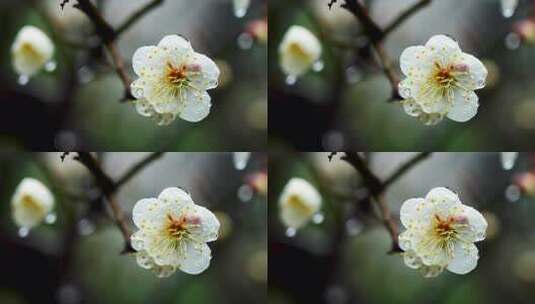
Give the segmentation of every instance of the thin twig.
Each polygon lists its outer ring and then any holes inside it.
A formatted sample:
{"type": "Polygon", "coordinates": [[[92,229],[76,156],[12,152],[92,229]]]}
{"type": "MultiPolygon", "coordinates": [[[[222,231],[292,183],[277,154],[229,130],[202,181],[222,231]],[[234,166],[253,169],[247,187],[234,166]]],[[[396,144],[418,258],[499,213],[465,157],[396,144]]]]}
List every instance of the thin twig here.
{"type": "Polygon", "coordinates": [[[154,152],[149,155],[130,168],[123,176],[119,178],[115,184],[115,188],[119,188],[133,177],[136,175],[149,164],[163,156],[164,152],[154,152]]]}
{"type": "Polygon", "coordinates": [[[391,33],[412,16],[415,14],[423,8],[428,5],[433,1],[431,0],[420,0],[420,1],[416,3],[412,6],[400,14],[390,25],[386,26],[383,32],[383,36],[385,37],[391,33]]]}
{"type": "Polygon", "coordinates": [[[120,36],[121,34],[127,30],[134,24],[153,9],[160,5],[165,1],[163,0],[153,0],[132,14],[122,25],[118,26],[115,32],[116,36],[120,36]]]}
{"type": "Polygon", "coordinates": [[[383,187],[386,189],[387,188],[415,166],[422,161],[431,156],[431,152],[421,152],[417,154],[417,155],[410,159],[402,165],[396,170],[388,178],[387,177],[383,183],[383,187]]]}

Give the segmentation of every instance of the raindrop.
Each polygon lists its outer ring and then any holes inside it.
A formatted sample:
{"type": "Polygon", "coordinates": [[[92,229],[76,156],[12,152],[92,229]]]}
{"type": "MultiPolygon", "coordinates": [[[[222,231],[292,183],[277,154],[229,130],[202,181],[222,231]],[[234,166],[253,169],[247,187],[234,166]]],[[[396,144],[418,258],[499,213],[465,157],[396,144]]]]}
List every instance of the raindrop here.
{"type": "Polygon", "coordinates": [[[239,18],[243,18],[246,15],[247,11],[246,9],[242,8],[238,8],[234,10],[234,13],[235,17],[239,18]]]}
{"type": "Polygon", "coordinates": [[[54,213],[49,213],[45,218],[45,223],[49,224],[53,224],[55,223],[57,219],[57,215],[54,213]]]}
{"type": "Polygon", "coordinates": [[[346,80],[349,84],[354,84],[359,82],[362,78],[362,74],[359,69],[355,66],[351,66],[347,68],[345,72],[346,80]]]}
{"type": "Polygon", "coordinates": [[[241,186],[240,186],[237,193],[239,200],[243,202],[247,202],[251,200],[253,198],[254,192],[253,188],[250,186],[245,184],[241,186]]]}
{"type": "Polygon", "coordinates": [[[234,152],[233,155],[233,160],[234,166],[236,170],[244,170],[246,167],[250,157],[251,156],[251,152],[234,152]]]}
{"type": "Polygon", "coordinates": [[[287,237],[291,238],[296,236],[297,230],[294,228],[290,227],[288,228],[287,228],[285,233],[287,237]]]}
{"type": "Polygon", "coordinates": [[[349,236],[354,236],[358,235],[362,231],[363,227],[362,223],[357,219],[353,218],[348,220],[345,225],[346,231],[349,236]]]}
{"type": "Polygon", "coordinates": [[[505,170],[511,170],[514,166],[515,163],[518,156],[518,152],[501,152],[500,157],[501,155],[501,160],[502,168],[505,170]]]}
{"type": "Polygon", "coordinates": [[[313,223],[317,224],[321,224],[324,220],[324,214],[320,212],[314,215],[312,219],[313,223]]]}
{"type": "Polygon", "coordinates": [[[254,41],[254,40],[251,34],[244,32],[238,36],[237,41],[239,47],[244,50],[248,50],[252,48],[254,41]]]}
{"type": "Polygon", "coordinates": [[[285,80],[286,84],[290,86],[295,85],[295,84],[297,81],[297,77],[294,75],[288,75],[285,80]]]}
{"type": "Polygon", "coordinates": [[[95,74],[93,70],[87,66],[83,66],[77,71],[77,75],[80,83],[85,84],[91,82],[94,78],[95,74]]]}
{"type": "Polygon", "coordinates": [[[29,228],[25,227],[21,227],[20,229],[19,227],[18,233],[19,237],[24,238],[26,238],[28,236],[29,232],[29,228]]]}
{"type": "Polygon", "coordinates": [[[510,202],[515,202],[519,200],[521,196],[521,191],[519,187],[515,185],[510,185],[506,188],[505,193],[505,195],[506,199],[510,202]]]}
{"type": "Polygon", "coordinates": [[[313,71],[318,72],[322,71],[324,68],[324,62],[320,60],[319,60],[315,62],[314,63],[312,66],[313,71]]]}
{"type": "Polygon", "coordinates": [[[29,80],[29,76],[25,75],[20,75],[18,79],[18,84],[22,86],[24,86],[28,84],[29,80]]]}
{"type": "Polygon", "coordinates": [[[91,220],[85,218],[83,219],[81,219],[77,224],[77,228],[80,234],[84,236],[86,236],[92,234],[95,230],[95,226],[91,220]]]}
{"type": "Polygon", "coordinates": [[[52,72],[56,70],[57,66],[57,62],[55,61],[50,61],[45,64],[45,70],[48,72],[52,72]]]}
{"type": "Polygon", "coordinates": [[[505,38],[505,44],[508,49],[514,50],[519,48],[521,44],[521,39],[519,35],[515,33],[509,33],[505,38]]]}

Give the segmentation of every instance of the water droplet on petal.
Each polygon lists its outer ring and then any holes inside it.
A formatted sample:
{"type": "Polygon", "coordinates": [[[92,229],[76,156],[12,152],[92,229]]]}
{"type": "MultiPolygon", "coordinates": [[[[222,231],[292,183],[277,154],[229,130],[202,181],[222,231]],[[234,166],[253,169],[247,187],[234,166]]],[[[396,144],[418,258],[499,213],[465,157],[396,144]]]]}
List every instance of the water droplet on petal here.
{"type": "Polygon", "coordinates": [[[287,228],[285,233],[287,237],[291,238],[296,236],[297,230],[294,228],[290,227],[288,228],[287,228]]]}
{"type": "Polygon", "coordinates": [[[57,215],[54,213],[49,213],[45,218],[45,223],[49,224],[53,224],[55,223],[57,219],[57,215]]]}
{"type": "Polygon", "coordinates": [[[251,200],[253,198],[254,192],[253,188],[250,186],[245,184],[241,186],[240,186],[237,193],[239,200],[243,202],[247,202],[251,200]]]}
{"type": "Polygon", "coordinates": [[[320,212],[314,215],[312,219],[313,223],[317,224],[321,224],[324,220],[324,214],[320,212]]]}
{"type": "Polygon", "coordinates": [[[519,200],[521,196],[521,191],[519,187],[515,185],[510,185],[506,188],[505,193],[505,195],[506,199],[510,202],[515,202],[519,200]]]}
{"type": "Polygon", "coordinates": [[[353,218],[348,220],[345,225],[346,231],[349,236],[355,236],[359,234],[362,231],[363,227],[362,223],[357,219],[353,218]]]}
{"type": "Polygon", "coordinates": [[[95,230],[95,226],[91,220],[84,218],[85,219],[81,219],[77,224],[77,227],[78,231],[81,235],[86,236],[92,234],[95,230]]]}
{"type": "Polygon", "coordinates": [[[29,228],[25,227],[21,227],[20,229],[19,227],[18,233],[19,237],[24,238],[26,238],[29,234],[29,228]]]}
{"type": "Polygon", "coordinates": [[[245,33],[242,33],[238,36],[237,41],[239,47],[244,50],[248,50],[252,48],[254,41],[253,37],[249,33],[243,32],[245,33]]]}
{"type": "Polygon", "coordinates": [[[56,70],[57,66],[57,65],[56,61],[50,61],[45,64],[45,70],[48,72],[52,72],[56,70]]]}
{"type": "Polygon", "coordinates": [[[288,75],[285,80],[286,84],[290,86],[295,85],[295,84],[297,81],[297,77],[294,75],[288,75]]]}
{"type": "Polygon", "coordinates": [[[318,72],[322,71],[324,68],[324,62],[320,60],[319,60],[315,62],[314,62],[312,66],[313,71],[318,72]]]}
{"type": "Polygon", "coordinates": [[[25,75],[20,75],[17,80],[19,85],[24,86],[28,84],[29,80],[29,76],[25,75]]]}

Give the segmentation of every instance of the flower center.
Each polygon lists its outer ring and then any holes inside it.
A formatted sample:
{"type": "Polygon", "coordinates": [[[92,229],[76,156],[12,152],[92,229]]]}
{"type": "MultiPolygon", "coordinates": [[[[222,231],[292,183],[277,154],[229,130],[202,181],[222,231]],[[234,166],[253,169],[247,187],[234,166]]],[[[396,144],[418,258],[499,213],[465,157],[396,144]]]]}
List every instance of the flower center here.
{"type": "Polygon", "coordinates": [[[168,63],[167,66],[167,80],[171,85],[176,86],[181,86],[187,82],[187,70],[186,66],[183,65],[177,68],[170,63],[168,63]]]}
{"type": "Polygon", "coordinates": [[[442,67],[437,63],[435,63],[436,71],[434,75],[434,78],[439,87],[445,88],[449,88],[455,85],[456,81],[455,75],[455,66],[451,65],[447,67],[442,67]]]}
{"type": "Polygon", "coordinates": [[[312,213],[312,209],[306,204],[303,201],[299,196],[295,195],[291,195],[288,199],[288,205],[299,212],[299,213],[306,214],[310,214],[312,213]]]}
{"type": "Polygon", "coordinates": [[[170,214],[168,214],[167,217],[168,221],[167,230],[168,235],[172,238],[177,240],[181,240],[183,238],[188,234],[189,234],[188,229],[188,221],[186,217],[184,216],[177,218],[170,214]]]}
{"type": "Polygon", "coordinates": [[[302,60],[308,60],[309,56],[306,51],[302,48],[300,44],[296,43],[291,43],[289,46],[289,54],[290,52],[293,56],[302,60]]]}
{"type": "Polygon", "coordinates": [[[40,206],[32,197],[28,195],[24,195],[21,199],[21,203],[24,208],[24,209],[28,210],[32,213],[34,214],[38,214],[43,213],[43,209],[40,206]]]}

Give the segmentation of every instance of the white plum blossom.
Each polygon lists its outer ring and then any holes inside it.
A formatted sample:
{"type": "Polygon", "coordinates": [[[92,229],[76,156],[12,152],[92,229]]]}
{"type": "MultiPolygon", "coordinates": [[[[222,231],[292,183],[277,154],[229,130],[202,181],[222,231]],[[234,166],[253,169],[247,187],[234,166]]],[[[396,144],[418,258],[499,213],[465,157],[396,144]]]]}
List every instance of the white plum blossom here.
{"type": "Polygon", "coordinates": [[[402,250],[405,263],[408,267],[420,270],[425,277],[434,277],[438,275],[445,269],[457,274],[467,274],[476,267],[479,258],[478,249],[474,243],[485,239],[487,222],[480,212],[471,207],[462,204],[457,194],[446,188],[438,187],[433,189],[423,198],[415,198],[405,201],[401,207],[400,214],[401,221],[406,230],[399,235],[399,245],[402,250]]]}
{"type": "Polygon", "coordinates": [[[293,25],[287,30],[279,47],[279,54],[280,64],[283,72],[287,75],[295,77],[299,77],[309,71],[314,63],[320,59],[322,51],[322,47],[320,42],[313,33],[304,27],[296,25],[293,25]]]}
{"type": "Polygon", "coordinates": [[[191,122],[198,122],[202,120],[209,114],[211,106],[211,99],[206,90],[217,88],[220,72],[216,64],[208,57],[194,51],[189,41],[177,35],[168,35],[163,38],[157,46],[143,46],[135,52],[132,59],[134,72],[140,77],[131,84],[131,93],[136,99],[134,103],[139,114],[155,119],[159,125],[168,125],[178,116],[184,120],[191,122]]]}
{"type": "Polygon", "coordinates": [[[285,186],[279,199],[280,218],[284,225],[290,228],[298,229],[307,224],[320,209],[322,204],[322,198],[319,192],[307,181],[301,178],[292,178],[285,186]]]}
{"type": "Polygon", "coordinates": [[[206,243],[217,240],[220,225],[219,221],[211,211],[194,203],[189,194],[179,188],[171,187],[163,190],[157,198],[148,198],[138,201],[133,208],[133,222],[140,229],[131,236],[132,246],[136,251],[136,257],[138,265],[143,268],[152,270],[159,277],[168,277],[178,269],[189,274],[199,274],[208,268],[211,258],[211,250],[206,243]]]}
{"type": "Polygon", "coordinates": [[[52,210],[54,206],[54,197],[50,190],[43,184],[39,181],[33,178],[24,178],[17,187],[13,195],[11,202],[12,213],[13,219],[17,226],[23,228],[30,229],[40,224],[52,210]]]}
{"type": "Polygon", "coordinates": [[[518,0],[501,0],[501,5],[502,13],[504,17],[509,18],[513,16],[518,6],[519,2],[518,0]]]}
{"type": "Polygon", "coordinates": [[[423,46],[413,46],[405,49],[400,58],[401,69],[406,78],[399,85],[399,92],[403,100],[401,102],[407,114],[417,118],[427,125],[435,125],[445,117],[458,122],[465,122],[476,116],[479,106],[478,97],[473,90],[484,88],[488,72],[486,68],[480,60],[473,56],[462,52],[457,42],[444,35],[435,35],[423,46]]]}
{"type": "Polygon", "coordinates": [[[14,70],[21,76],[30,77],[36,74],[52,59],[55,48],[53,43],[49,37],[44,32],[38,28],[33,26],[23,26],[16,36],[11,48],[12,62],[14,70]]]}

